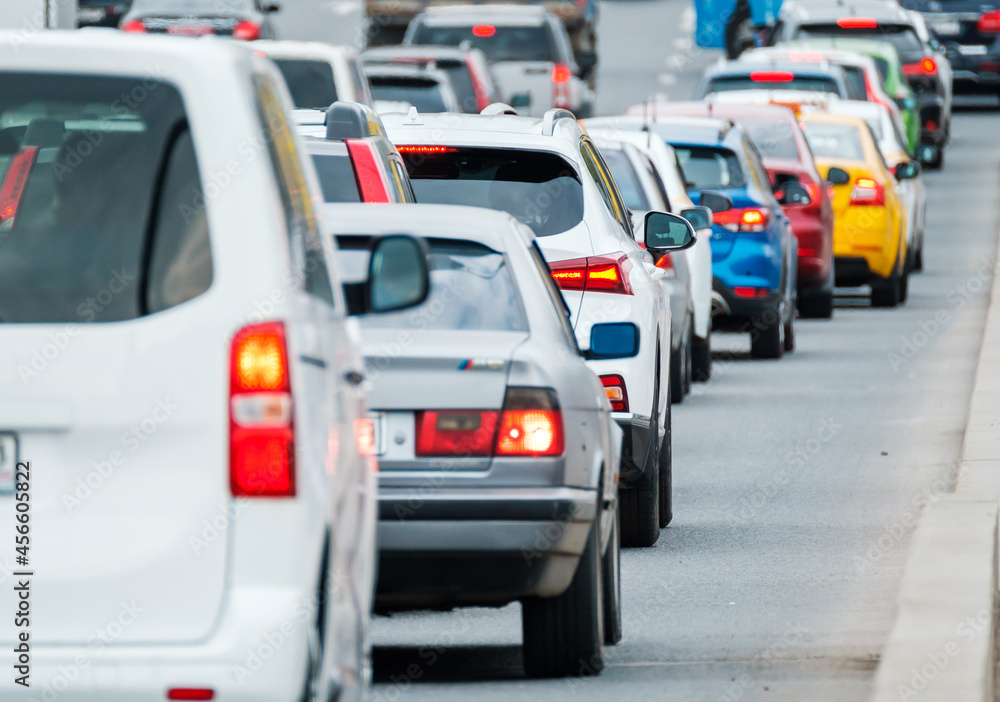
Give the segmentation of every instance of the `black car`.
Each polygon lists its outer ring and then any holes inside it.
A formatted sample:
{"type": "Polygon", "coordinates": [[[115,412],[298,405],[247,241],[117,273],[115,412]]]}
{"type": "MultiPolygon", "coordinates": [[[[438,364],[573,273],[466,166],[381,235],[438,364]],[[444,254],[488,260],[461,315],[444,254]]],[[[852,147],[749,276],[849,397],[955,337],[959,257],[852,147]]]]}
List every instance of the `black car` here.
{"type": "Polygon", "coordinates": [[[132,0],[78,0],[77,23],[79,27],[94,26],[118,28],[122,16],[130,9],[132,0]]]}
{"type": "Polygon", "coordinates": [[[122,18],[120,28],[125,31],[155,33],[188,36],[219,35],[241,40],[274,39],[276,34],[268,16],[279,11],[281,6],[268,0],[134,0],[130,9],[122,18]]]}
{"type": "Polygon", "coordinates": [[[922,13],[930,29],[944,46],[953,69],[953,83],[955,92],[995,94],[1000,98],[1000,0],[905,0],[902,6],[922,13]]]}

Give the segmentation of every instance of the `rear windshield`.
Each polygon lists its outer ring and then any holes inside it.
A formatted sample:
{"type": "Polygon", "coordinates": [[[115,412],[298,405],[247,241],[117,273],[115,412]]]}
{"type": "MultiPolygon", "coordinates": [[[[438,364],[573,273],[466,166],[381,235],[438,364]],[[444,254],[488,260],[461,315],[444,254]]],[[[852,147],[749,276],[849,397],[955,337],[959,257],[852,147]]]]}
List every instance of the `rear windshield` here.
{"type": "Polygon", "coordinates": [[[324,201],[328,203],[357,203],[362,201],[351,161],[348,155],[313,154],[312,158],[323,192],[324,201]]]}
{"type": "Polygon", "coordinates": [[[856,66],[841,66],[845,74],[847,93],[847,98],[851,100],[858,100],[863,101],[867,100],[867,89],[864,72],[863,68],[856,66]]]}
{"type": "Polygon", "coordinates": [[[840,91],[834,79],[820,76],[804,76],[798,75],[789,80],[772,81],[765,79],[754,79],[749,76],[721,76],[710,79],[708,85],[707,92],[717,92],[771,89],[823,92],[828,92],[840,95],[840,91]]]}
{"type": "MultiPolygon", "coordinates": [[[[419,329],[489,331],[527,331],[528,327],[523,307],[513,277],[503,255],[479,243],[466,241],[431,238],[427,240],[429,249],[430,289],[428,298],[420,307],[400,312],[360,317],[362,327],[385,329],[412,328],[419,329]]],[[[368,263],[368,237],[338,236],[342,270],[347,280],[364,279],[368,263]]]]}
{"type": "Polygon", "coordinates": [[[338,99],[332,69],[329,63],[323,61],[299,59],[273,59],[283,76],[291,94],[295,108],[305,109],[325,109],[338,99]]]}
{"type": "Polygon", "coordinates": [[[126,320],[165,309],[203,293],[212,283],[212,263],[204,196],[182,100],[175,87],[151,79],[20,73],[0,71],[0,323],[100,322],[126,320]]]}
{"type": "Polygon", "coordinates": [[[417,78],[412,79],[395,77],[370,77],[372,93],[374,100],[394,102],[404,102],[414,106],[419,112],[430,113],[437,113],[449,111],[440,84],[432,80],[417,78]]]}
{"type": "Polygon", "coordinates": [[[397,146],[407,166],[417,201],[423,203],[467,205],[507,211],[541,237],[559,234],[581,223],[583,216],[583,189],[579,177],[571,165],[557,154],[524,150],[476,148],[426,147],[397,146]]]}
{"type": "Polygon", "coordinates": [[[738,157],[728,149],[708,147],[678,145],[674,144],[674,148],[688,187],[695,190],[741,188],[747,185],[738,157]]]}
{"type": "Polygon", "coordinates": [[[805,39],[817,37],[844,37],[873,39],[887,41],[893,44],[898,52],[902,53],[923,51],[923,47],[921,41],[912,27],[905,25],[881,24],[875,27],[867,28],[844,28],[835,23],[811,24],[800,26],[795,39],[805,39]]]}
{"type": "Polygon", "coordinates": [[[815,123],[806,122],[804,126],[804,132],[815,157],[854,160],[864,160],[864,151],[859,130],[855,127],[850,125],[815,123]]]}
{"type": "Polygon", "coordinates": [[[554,62],[558,60],[558,54],[552,38],[544,25],[532,26],[511,26],[477,25],[446,26],[421,24],[414,34],[412,44],[456,46],[468,41],[472,47],[482,50],[490,62],[507,61],[537,61],[554,62]]]}
{"type": "Polygon", "coordinates": [[[647,197],[642,188],[641,183],[632,163],[624,151],[607,149],[600,152],[610,170],[625,204],[630,210],[645,211],[652,209],[647,197]]]}
{"type": "Polygon", "coordinates": [[[798,147],[792,132],[793,127],[785,122],[760,119],[749,119],[739,118],[738,120],[747,130],[762,156],[766,157],[799,160],[798,147]]]}
{"type": "Polygon", "coordinates": [[[227,0],[223,3],[208,3],[203,0],[134,0],[130,8],[136,12],[151,13],[192,14],[200,16],[226,16],[234,14],[247,14],[255,11],[253,0],[227,0]]]}

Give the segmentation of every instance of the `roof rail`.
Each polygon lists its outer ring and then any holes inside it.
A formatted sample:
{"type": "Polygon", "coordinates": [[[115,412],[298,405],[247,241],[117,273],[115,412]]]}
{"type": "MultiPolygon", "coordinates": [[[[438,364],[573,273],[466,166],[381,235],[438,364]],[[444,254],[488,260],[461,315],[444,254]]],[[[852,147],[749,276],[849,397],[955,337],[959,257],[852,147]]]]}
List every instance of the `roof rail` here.
{"type": "Polygon", "coordinates": [[[509,115],[518,116],[516,109],[506,103],[496,102],[485,107],[479,114],[484,116],[509,115]]]}
{"type": "Polygon", "coordinates": [[[576,123],[576,117],[568,110],[560,108],[554,108],[545,112],[542,123],[542,136],[552,136],[557,122],[564,119],[568,119],[576,123]]]}

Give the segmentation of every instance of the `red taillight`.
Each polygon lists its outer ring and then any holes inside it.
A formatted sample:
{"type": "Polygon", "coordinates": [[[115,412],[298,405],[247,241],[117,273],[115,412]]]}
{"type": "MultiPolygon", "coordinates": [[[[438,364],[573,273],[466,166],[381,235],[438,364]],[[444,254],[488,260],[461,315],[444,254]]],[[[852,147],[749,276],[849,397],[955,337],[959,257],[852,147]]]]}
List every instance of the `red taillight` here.
{"type": "Polygon", "coordinates": [[[621,375],[602,375],[600,378],[604,387],[606,396],[611,404],[613,412],[627,412],[629,407],[625,382],[621,375]]]}
{"type": "Polygon", "coordinates": [[[936,131],[939,125],[935,121],[931,120],[927,120],[924,125],[926,130],[931,131],[936,131]]]}
{"type": "Polygon", "coordinates": [[[770,293],[770,289],[766,288],[753,287],[749,286],[737,286],[732,289],[734,293],[737,297],[744,298],[761,298],[765,297],[770,293]]]}
{"type": "Polygon", "coordinates": [[[230,367],[230,484],[233,496],[272,497],[289,497],[295,495],[294,456],[294,434],[287,348],[284,326],[280,321],[247,326],[238,332],[232,341],[230,367]]]}
{"type": "Polygon", "coordinates": [[[492,25],[476,25],[472,27],[472,34],[477,37],[491,37],[495,35],[497,29],[492,25]]]}
{"type": "Polygon", "coordinates": [[[817,257],[819,253],[818,249],[812,248],[798,247],[798,258],[810,258],[817,257]]]}
{"type": "Polygon", "coordinates": [[[782,71],[754,71],[750,73],[750,79],[755,82],[763,82],[767,83],[776,82],[790,82],[794,79],[794,75],[790,72],[782,71]]]}
{"type": "Polygon", "coordinates": [[[261,25],[247,20],[242,20],[238,22],[233,30],[232,36],[236,39],[249,41],[259,39],[261,34],[261,25]]]}
{"type": "Polygon", "coordinates": [[[38,150],[37,146],[30,146],[25,148],[12,158],[7,169],[7,173],[0,185],[0,222],[7,224],[11,223],[16,216],[25,188],[28,177],[34,165],[38,150]]]}
{"type": "Polygon", "coordinates": [[[564,447],[564,439],[561,414],[561,410],[533,409],[513,409],[502,412],[500,428],[497,438],[496,456],[553,456],[562,454],[564,447]]]}
{"type": "Polygon", "coordinates": [[[568,65],[560,63],[556,63],[553,67],[552,72],[552,82],[553,86],[552,101],[553,107],[568,109],[571,107],[571,83],[572,71],[568,65]]]}
{"type": "Polygon", "coordinates": [[[631,269],[631,264],[626,255],[622,255],[618,258],[603,256],[566,260],[549,264],[553,278],[561,289],[584,291],[584,290],[632,295],[633,291],[627,275],[631,269]]]}
{"type": "Polygon", "coordinates": [[[418,411],[415,416],[416,436],[416,448],[415,452],[417,456],[491,456],[499,413],[495,411],[463,410],[418,411]]]}
{"type": "Polygon", "coordinates": [[[466,63],[475,96],[477,107],[477,111],[481,111],[491,103],[479,72],[473,64],[471,58],[467,58],[466,63]]]}
{"type": "Polygon", "coordinates": [[[170,688],[167,693],[167,700],[197,700],[201,701],[214,699],[214,690],[210,688],[170,688]]]}
{"type": "Polygon", "coordinates": [[[713,214],[713,222],[729,231],[736,232],[763,232],[768,226],[771,214],[769,208],[734,208],[729,210],[713,214]]]}
{"type": "Polygon", "coordinates": [[[1000,33],[1000,9],[987,11],[982,13],[977,23],[977,28],[978,32],[986,34],[993,34],[1000,33]]]}
{"type": "Polygon", "coordinates": [[[852,205],[879,206],[884,205],[884,188],[883,184],[871,178],[858,178],[852,191],[850,203],[852,205]]]}
{"type": "Polygon", "coordinates": [[[128,32],[145,32],[146,30],[144,23],[140,20],[131,20],[121,25],[120,30],[128,32]]]}
{"type": "Polygon", "coordinates": [[[388,183],[373,153],[372,146],[362,140],[354,139],[344,139],[353,164],[360,191],[362,201],[366,203],[386,203],[391,202],[388,183]]]}
{"type": "Polygon", "coordinates": [[[877,27],[877,21],[875,18],[867,17],[845,17],[837,19],[837,23],[839,27],[847,29],[871,29],[877,27]]]}
{"type": "Polygon", "coordinates": [[[444,146],[432,145],[396,145],[397,151],[402,154],[407,153],[426,155],[449,153],[457,152],[458,148],[444,146]]]}
{"type": "Polygon", "coordinates": [[[656,267],[664,270],[666,278],[676,278],[676,270],[670,253],[666,253],[655,263],[656,267]]]}
{"type": "Polygon", "coordinates": [[[904,64],[902,67],[904,74],[908,76],[932,76],[936,75],[938,70],[936,62],[931,57],[925,57],[920,62],[913,64],[904,64]]]}

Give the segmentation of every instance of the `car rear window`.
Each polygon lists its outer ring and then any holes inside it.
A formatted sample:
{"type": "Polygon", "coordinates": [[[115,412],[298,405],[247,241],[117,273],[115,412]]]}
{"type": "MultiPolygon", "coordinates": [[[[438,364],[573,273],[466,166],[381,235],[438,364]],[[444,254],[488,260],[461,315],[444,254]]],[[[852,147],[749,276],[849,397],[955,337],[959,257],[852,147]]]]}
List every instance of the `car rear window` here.
{"type": "MultiPolygon", "coordinates": [[[[419,329],[488,331],[527,331],[528,327],[524,310],[517,288],[504,255],[477,242],[431,238],[426,240],[429,248],[430,289],[428,299],[419,307],[401,312],[364,316],[360,318],[362,327],[386,329],[419,329]]],[[[338,236],[338,246],[342,260],[340,265],[347,281],[358,280],[365,278],[368,265],[369,237],[338,236]]]]}
{"type": "Polygon", "coordinates": [[[213,268],[205,205],[196,156],[181,97],[172,85],[150,79],[8,72],[0,73],[0,323],[110,322],[135,318],[171,307],[200,295],[211,286],[213,268]]]}
{"type": "Polygon", "coordinates": [[[923,51],[923,47],[921,41],[912,27],[906,25],[890,24],[879,24],[875,27],[854,27],[848,28],[842,27],[835,23],[818,23],[801,25],[795,38],[800,39],[805,39],[817,37],[844,37],[873,39],[887,41],[893,44],[898,52],[902,53],[923,51]]]}
{"type": "Polygon", "coordinates": [[[506,211],[531,228],[540,237],[562,233],[579,224],[583,217],[583,187],[578,175],[571,165],[559,155],[548,152],[512,149],[466,148],[397,145],[406,165],[417,201],[423,203],[467,205],[506,211]]]}
{"type": "Polygon", "coordinates": [[[799,160],[798,147],[792,132],[793,127],[785,122],[760,119],[749,119],[739,118],[738,120],[747,130],[762,156],[766,157],[799,160]]]}
{"type": "Polygon", "coordinates": [[[473,47],[482,50],[490,62],[515,61],[525,62],[530,61],[554,62],[558,60],[558,52],[552,37],[544,25],[530,26],[509,26],[482,24],[450,26],[421,24],[414,33],[412,44],[458,46],[467,41],[473,47]]]}
{"type": "Polygon", "coordinates": [[[348,155],[313,154],[312,158],[323,192],[324,201],[328,203],[356,203],[361,202],[361,197],[351,160],[348,155]]]}
{"type": "Polygon", "coordinates": [[[863,68],[856,66],[842,66],[845,75],[847,90],[847,98],[851,100],[858,100],[863,101],[867,100],[867,87],[863,68]]]}
{"type": "Polygon", "coordinates": [[[463,62],[438,62],[438,68],[446,73],[451,81],[463,112],[472,113],[478,113],[478,104],[475,90],[468,66],[463,62]]]}
{"type": "Polygon", "coordinates": [[[864,160],[864,151],[859,130],[852,125],[836,124],[812,123],[806,122],[804,126],[804,131],[811,149],[816,157],[852,160],[864,160]]]}
{"type": "Polygon", "coordinates": [[[840,91],[835,80],[827,77],[795,75],[792,79],[772,80],[761,78],[754,79],[750,76],[718,76],[709,80],[707,92],[718,92],[773,89],[821,92],[827,92],[839,95],[840,91]]]}
{"type": "Polygon", "coordinates": [[[380,101],[409,103],[423,113],[438,113],[448,111],[441,85],[433,80],[416,77],[412,78],[398,77],[386,77],[370,76],[373,98],[380,101]]]}
{"type": "Polygon", "coordinates": [[[291,94],[295,108],[307,109],[325,109],[338,99],[332,68],[328,62],[316,60],[298,59],[273,59],[283,76],[291,94]]]}
{"type": "Polygon", "coordinates": [[[626,206],[631,210],[640,211],[647,211],[652,209],[631,161],[623,150],[603,149],[601,153],[613,177],[626,206]]]}
{"type": "Polygon", "coordinates": [[[738,158],[731,150],[720,148],[672,144],[679,162],[688,187],[696,190],[741,188],[746,186],[746,180],[738,158]]]}

